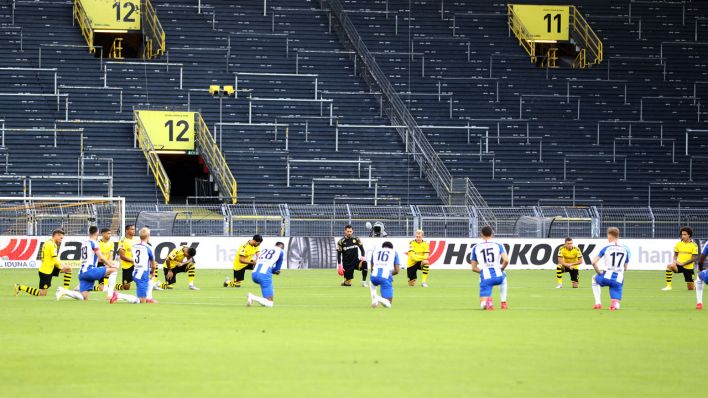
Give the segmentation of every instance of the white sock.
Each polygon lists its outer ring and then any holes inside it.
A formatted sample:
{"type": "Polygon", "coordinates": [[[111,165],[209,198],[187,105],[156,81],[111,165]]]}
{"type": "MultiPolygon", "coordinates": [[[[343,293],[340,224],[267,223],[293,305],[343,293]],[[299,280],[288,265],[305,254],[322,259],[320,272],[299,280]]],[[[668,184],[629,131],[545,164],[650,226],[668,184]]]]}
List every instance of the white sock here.
{"type": "Polygon", "coordinates": [[[254,301],[258,302],[261,306],[269,307],[273,307],[273,302],[262,297],[254,295],[251,296],[251,297],[254,301]]]}
{"type": "Polygon", "coordinates": [[[108,278],[108,284],[106,292],[108,297],[112,297],[116,283],[117,279],[117,271],[115,272],[110,274],[108,278]]]}
{"type": "Polygon", "coordinates": [[[697,303],[702,303],[703,292],[704,288],[704,282],[699,277],[696,283],[696,293],[697,303]]]}
{"type": "Polygon", "coordinates": [[[372,304],[376,302],[377,300],[377,290],[376,286],[372,283],[370,283],[369,286],[371,294],[372,302],[372,304]]]}
{"type": "Polygon", "coordinates": [[[63,295],[79,301],[83,301],[83,296],[80,292],[63,288],[61,288],[62,293],[63,295]]]}
{"type": "Polygon", "coordinates": [[[150,280],[149,283],[146,296],[147,299],[153,299],[153,290],[155,283],[153,280],[150,280]]]}
{"type": "Polygon", "coordinates": [[[601,302],[601,287],[596,281],[594,276],[592,279],[592,284],[591,284],[593,293],[595,300],[595,304],[600,306],[601,302]]]}
{"type": "Polygon", "coordinates": [[[117,296],[119,300],[122,300],[133,304],[137,304],[141,301],[135,296],[126,294],[118,293],[117,296]]]}
{"type": "Polygon", "coordinates": [[[506,276],[503,280],[503,281],[500,286],[500,296],[501,302],[506,302],[507,300],[507,294],[508,288],[507,279],[506,276]]]}
{"type": "Polygon", "coordinates": [[[392,305],[390,301],[388,299],[378,296],[376,298],[378,302],[379,303],[380,303],[386,307],[391,307],[392,305]]]}

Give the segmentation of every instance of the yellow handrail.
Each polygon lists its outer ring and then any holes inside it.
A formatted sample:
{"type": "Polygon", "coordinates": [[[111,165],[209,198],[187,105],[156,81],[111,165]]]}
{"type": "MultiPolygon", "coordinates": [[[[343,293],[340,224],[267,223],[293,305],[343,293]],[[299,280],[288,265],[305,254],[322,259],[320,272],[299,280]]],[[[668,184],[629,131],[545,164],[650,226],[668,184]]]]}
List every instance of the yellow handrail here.
{"type": "Polygon", "coordinates": [[[196,137],[195,142],[198,146],[202,155],[217,183],[221,192],[230,200],[232,204],[237,204],[237,183],[222,153],[217,145],[200,113],[196,113],[196,137]]]}
{"type": "Polygon", "coordinates": [[[84,37],[87,43],[90,53],[95,53],[96,49],[93,42],[93,30],[91,26],[90,20],[83,5],[80,0],[74,0],[73,15],[74,18],[78,23],[81,29],[83,37],[84,37]]]}
{"type": "Polygon", "coordinates": [[[144,0],[143,21],[143,31],[145,34],[145,49],[143,54],[143,58],[150,59],[164,54],[166,47],[166,37],[164,29],[162,27],[156,12],[150,1],[151,0],[144,0]]]}
{"type": "Polygon", "coordinates": [[[171,182],[164,167],[161,162],[157,153],[156,153],[148,134],[136,110],[134,112],[134,117],[136,122],[135,127],[135,133],[137,141],[145,156],[149,167],[155,179],[156,184],[162,193],[166,204],[168,204],[170,199],[171,182]]]}
{"type": "Polygon", "coordinates": [[[536,49],[531,36],[514,11],[512,3],[507,5],[508,15],[508,25],[511,30],[518,39],[520,44],[529,55],[532,63],[536,63],[536,49]]]}
{"type": "MultiPolygon", "coordinates": [[[[591,56],[591,64],[598,64],[602,62],[603,58],[603,43],[597,35],[592,29],[586,20],[575,6],[570,6],[570,13],[571,35],[575,38],[578,45],[589,52],[591,56]]],[[[587,55],[583,55],[586,59],[584,63],[587,65],[587,55]]]]}

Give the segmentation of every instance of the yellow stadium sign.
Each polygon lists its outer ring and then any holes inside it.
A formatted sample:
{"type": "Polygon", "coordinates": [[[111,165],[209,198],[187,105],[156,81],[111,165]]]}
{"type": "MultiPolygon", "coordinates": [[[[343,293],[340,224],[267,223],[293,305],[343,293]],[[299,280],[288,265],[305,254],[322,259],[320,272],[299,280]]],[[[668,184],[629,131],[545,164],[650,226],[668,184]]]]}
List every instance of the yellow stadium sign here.
{"type": "Polygon", "coordinates": [[[194,126],[195,120],[195,112],[154,111],[140,110],[136,112],[152,143],[155,150],[178,150],[183,151],[194,150],[195,142],[195,130],[194,126]]]}
{"type": "Polygon", "coordinates": [[[141,0],[79,0],[85,9],[90,21],[91,27],[96,31],[120,31],[141,30],[141,0]]]}
{"type": "Polygon", "coordinates": [[[569,10],[570,6],[546,5],[528,5],[514,4],[513,9],[514,13],[527,30],[531,38],[536,41],[565,41],[569,40],[569,10]]]}

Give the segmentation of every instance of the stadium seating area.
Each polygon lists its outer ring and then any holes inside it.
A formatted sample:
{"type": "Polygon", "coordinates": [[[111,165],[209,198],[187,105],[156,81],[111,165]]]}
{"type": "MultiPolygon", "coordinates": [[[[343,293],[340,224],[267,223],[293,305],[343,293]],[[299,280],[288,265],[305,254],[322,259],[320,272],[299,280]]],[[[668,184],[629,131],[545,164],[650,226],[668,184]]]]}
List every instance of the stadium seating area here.
{"type": "MultiPolygon", "coordinates": [[[[268,0],[265,16],[262,0],[219,1],[169,0],[154,3],[167,36],[167,55],[155,61],[98,59],[87,53],[79,28],[72,24],[72,1],[6,1],[0,7],[0,117],[4,124],[2,153],[6,164],[0,195],[47,195],[106,194],[112,177],[112,194],[134,201],[156,202],[161,199],[141,151],[133,145],[133,108],[201,110],[239,183],[239,202],[282,203],[443,204],[406,149],[395,128],[373,128],[393,124],[380,107],[380,94],[372,91],[355,67],[356,58],[336,34],[326,1],[268,0]],[[238,97],[223,99],[220,121],[219,101],[206,92],[210,84],[235,84],[238,97]]],[[[708,93],[708,19],[708,6],[698,2],[676,3],[597,0],[576,2],[605,44],[605,62],[590,69],[542,69],[533,65],[506,28],[506,4],[492,1],[458,1],[342,0],[351,21],[454,177],[469,177],[490,205],[620,205],[689,206],[706,199],[708,148],[708,113],[700,99],[708,93]]]]}

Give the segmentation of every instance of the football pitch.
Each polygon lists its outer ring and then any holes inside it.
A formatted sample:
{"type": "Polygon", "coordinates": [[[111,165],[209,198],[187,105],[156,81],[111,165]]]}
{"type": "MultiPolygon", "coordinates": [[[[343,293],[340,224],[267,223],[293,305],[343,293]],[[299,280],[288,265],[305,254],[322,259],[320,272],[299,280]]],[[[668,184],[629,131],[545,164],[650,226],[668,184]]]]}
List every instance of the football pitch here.
{"type": "Polygon", "coordinates": [[[53,291],[62,278],[55,278],[49,297],[12,296],[12,283],[38,284],[35,270],[3,270],[0,274],[0,339],[0,397],[135,397],[139,396],[339,397],[358,396],[387,397],[656,397],[696,395],[706,389],[700,377],[708,362],[708,353],[703,343],[708,333],[708,311],[695,311],[695,295],[677,278],[672,292],[663,292],[663,271],[628,271],[621,311],[610,312],[607,289],[603,293],[603,310],[592,310],[593,300],[589,285],[590,271],[581,272],[581,289],[571,289],[566,273],[566,288],[556,290],[554,271],[509,271],[509,311],[501,311],[495,288],[495,311],[487,312],[478,309],[478,276],[470,271],[431,271],[430,288],[408,287],[403,274],[396,279],[393,309],[370,308],[369,288],[340,286],[335,270],[286,270],[275,278],[276,308],[245,307],[246,292],[260,293],[249,277],[241,289],[221,287],[227,271],[199,271],[196,282],[202,291],[187,291],[185,275],[180,275],[175,290],[154,293],[159,305],[107,304],[100,293],[93,293],[92,302],[55,301],[53,291]]]}

